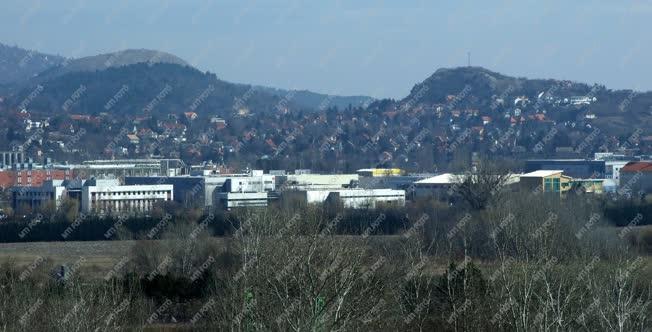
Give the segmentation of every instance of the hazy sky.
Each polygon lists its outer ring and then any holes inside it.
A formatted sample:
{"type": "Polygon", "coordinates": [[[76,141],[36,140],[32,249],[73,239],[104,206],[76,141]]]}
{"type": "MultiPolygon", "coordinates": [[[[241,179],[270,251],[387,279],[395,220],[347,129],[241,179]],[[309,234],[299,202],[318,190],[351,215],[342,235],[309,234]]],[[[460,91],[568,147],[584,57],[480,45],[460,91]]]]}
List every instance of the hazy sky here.
{"type": "Polygon", "coordinates": [[[298,88],[334,94],[363,94],[378,97],[404,97],[415,83],[423,80],[438,68],[467,65],[467,52],[471,52],[472,64],[510,75],[537,78],[554,78],[604,84],[610,88],[630,88],[652,91],[652,1],[412,1],[314,1],[272,0],[263,1],[175,0],[100,1],[82,0],[2,0],[0,7],[0,42],[70,57],[78,57],[130,48],[143,48],[163,50],[179,56],[202,70],[214,72],[225,80],[287,88],[298,88]]]}

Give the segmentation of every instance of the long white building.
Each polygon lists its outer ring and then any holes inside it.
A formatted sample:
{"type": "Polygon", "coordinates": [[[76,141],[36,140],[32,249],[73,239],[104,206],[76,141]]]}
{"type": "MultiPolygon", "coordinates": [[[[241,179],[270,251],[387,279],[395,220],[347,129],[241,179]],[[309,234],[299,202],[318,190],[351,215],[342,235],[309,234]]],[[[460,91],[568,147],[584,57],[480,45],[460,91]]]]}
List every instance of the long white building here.
{"type": "Polygon", "coordinates": [[[162,184],[152,185],[120,185],[118,180],[113,179],[109,180],[88,180],[82,189],[81,200],[82,213],[96,213],[101,214],[113,212],[117,213],[122,212],[140,213],[150,211],[157,202],[170,201],[173,199],[173,185],[162,184]]]}
{"type": "Polygon", "coordinates": [[[403,206],[405,203],[405,190],[383,189],[361,189],[355,188],[353,189],[314,190],[287,191],[282,194],[287,195],[304,201],[309,204],[322,203],[329,201],[338,201],[342,203],[344,207],[351,208],[375,208],[380,203],[390,203],[403,206]]]}

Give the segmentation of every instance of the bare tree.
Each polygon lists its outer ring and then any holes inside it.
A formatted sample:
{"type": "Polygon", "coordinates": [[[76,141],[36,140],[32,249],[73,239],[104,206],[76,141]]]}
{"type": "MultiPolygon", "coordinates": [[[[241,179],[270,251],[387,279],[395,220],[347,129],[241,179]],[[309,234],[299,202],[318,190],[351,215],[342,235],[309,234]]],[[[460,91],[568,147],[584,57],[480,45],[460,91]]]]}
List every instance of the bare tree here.
{"type": "Polygon", "coordinates": [[[454,192],[457,195],[473,209],[478,210],[484,209],[493,203],[499,201],[502,196],[503,192],[511,177],[509,170],[491,161],[483,160],[471,169],[463,174],[455,177],[454,192]]]}

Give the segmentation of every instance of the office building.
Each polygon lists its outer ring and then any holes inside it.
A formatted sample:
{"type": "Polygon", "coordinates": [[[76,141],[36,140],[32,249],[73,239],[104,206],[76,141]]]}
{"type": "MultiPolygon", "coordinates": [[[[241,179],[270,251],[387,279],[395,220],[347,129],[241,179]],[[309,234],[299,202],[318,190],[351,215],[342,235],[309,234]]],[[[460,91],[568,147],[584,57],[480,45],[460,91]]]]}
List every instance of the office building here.
{"type": "Polygon", "coordinates": [[[50,204],[54,207],[59,207],[62,200],[65,196],[66,190],[62,180],[50,180],[45,182],[40,186],[36,187],[20,186],[11,188],[11,200],[12,208],[17,211],[24,208],[37,209],[50,204]]]}
{"type": "Polygon", "coordinates": [[[82,212],[87,213],[107,214],[108,213],[143,213],[152,209],[156,203],[168,201],[171,201],[173,196],[173,186],[164,184],[152,185],[121,185],[117,179],[90,179],[83,185],[81,196],[82,200],[81,205],[82,212]]]}

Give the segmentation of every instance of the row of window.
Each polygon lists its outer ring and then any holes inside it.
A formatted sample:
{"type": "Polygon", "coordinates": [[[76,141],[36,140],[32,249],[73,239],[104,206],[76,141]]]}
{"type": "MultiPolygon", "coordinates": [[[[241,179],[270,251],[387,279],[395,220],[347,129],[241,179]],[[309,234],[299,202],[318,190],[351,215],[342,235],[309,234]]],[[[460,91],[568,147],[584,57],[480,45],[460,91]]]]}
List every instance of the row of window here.
{"type": "Polygon", "coordinates": [[[567,189],[570,185],[570,184],[566,182],[562,183],[560,178],[545,178],[544,181],[544,192],[560,192],[562,188],[567,189]]]}
{"type": "Polygon", "coordinates": [[[160,195],[169,194],[169,191],[137,191],[133,192],[98,192],[92,193],[93,197],[95,195],[104,197],[111,196],[127,196],[148,195],[160,195]]]}

